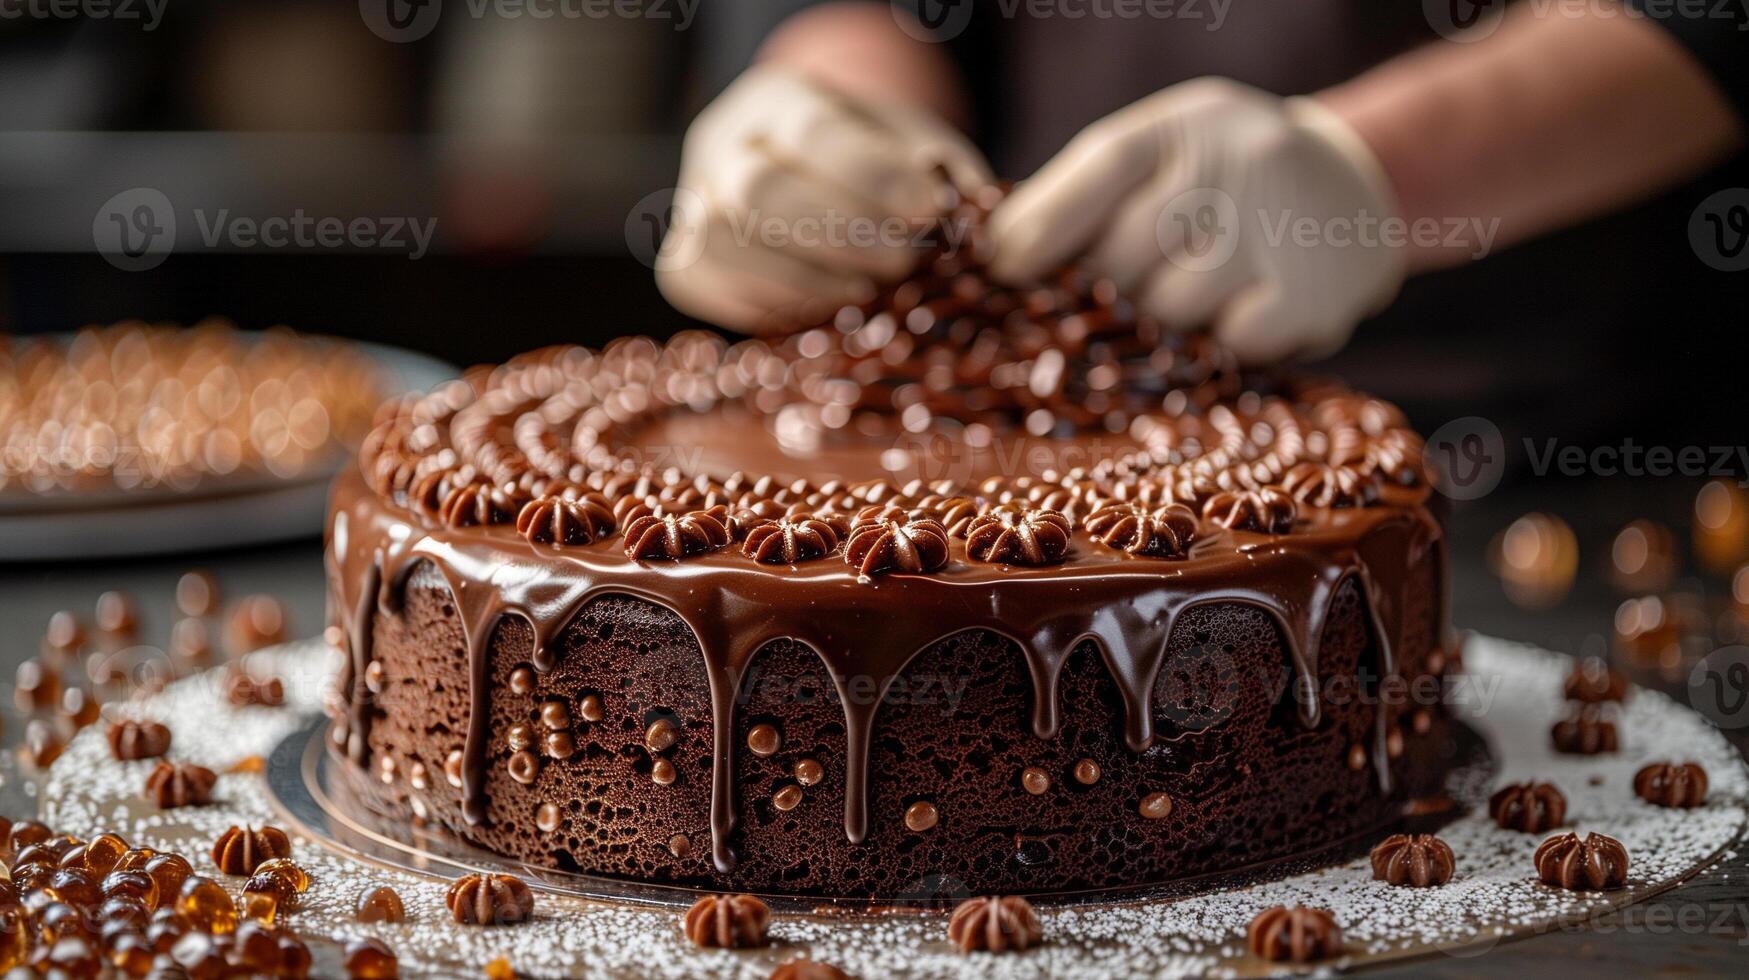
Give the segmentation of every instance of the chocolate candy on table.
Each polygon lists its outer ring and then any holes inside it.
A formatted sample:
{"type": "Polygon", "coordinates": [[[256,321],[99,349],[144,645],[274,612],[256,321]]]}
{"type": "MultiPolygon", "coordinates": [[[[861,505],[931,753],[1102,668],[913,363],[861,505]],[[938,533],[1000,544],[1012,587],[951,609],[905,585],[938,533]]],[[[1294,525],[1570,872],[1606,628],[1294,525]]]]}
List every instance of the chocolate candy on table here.
{"type": "Polygon", "coordinates": [[[356,901],[355,917],[360,922],[371,923],[375,922],[396,923],[405,921],[405,912],[402,900],[395,890],[387,886],[377,886],[363,890],[356,901]]]}
{"type": "Polygon", "coordinates": [[[1551,730],[1551,739],[1556,751],[1566,754],[1588,755],[1615,752],[1618,748],[1617,726],[1600,705],[1579,703],[1569,716],[1555,723],[1551,730]]]}
{"type": "Polygon", "coordinates": [[[394,980],[399,977],[398,959],[393,950],[381,940],[373,937],[368,937],[348,942],[344,952],[344,965],[348,977],[357,980],[394,980]]]}
{"type": "Polygon", "coordinates": [[[447,890],[445,898],[446,905],[457,923],[482,926],[512,924],[526,921],[533,914],[534,898],[532,890],[519,878],[505,874],[469,874],[453,882],[447,890]]]}
{"type": "Polygon", "coordinates": [[[1634,791],[1640,798],[1656,805],[1667,807],[1691,808],[1704,804],[1710,782],[1704,769],[1697,763],[1654,762],[1640,769],[1633,779],[1634,791]]]}
{"type": "Polygon", "coordinates": [[[254,874],[260,865],[270,860],[289,857],[291,841],[283,831],[270,825],[257,828],[231,826],[216,838],[211,851],[213,862],[221,873],[233,876],[245,876],[254,874]]]}
{"type": "Polygon", "coordinates": [[[123,719],[110,724],[106,733],[113,757],[118,760],[129,761],[163,756],[169,749],[172,737],[170,729],[161,723],[149,720],[123,719]]]}
{"type": "Polygon", "coordinates": [[[1430,834],[1398,834],[1388,837],[1373,847],[1370,856],[1373,878],[1394,885],[1422,888],[1441,885],[1451,880],[1455,869],[1455,856],[1451,848],[1442,840],[1430,834]]]}
{"type": "Polygon", "coordinates": [[[1489,812],[1497,825],[1503,828],[1529,833],[1541,833],[1562,825],[1565,821],[1567,802],[1565,797],[1557,787],[1547,782],[1531,782],[1506,785],[1492,794],[1489,801],[1489,812]]]}
{"type": "Polygon", "coordinates": [[[1308,963],[1341,955],[1344,945],[1342,930],[1328,909],[1276,906],[1259,912],[1247,927],[1247,946],[1252,954],[1264,960],[1280,962],[1308,963]]]}
{"type": "Polygon", "coordinates": [[[1544,884],[1576,891],[1616,890],[1625,886],[1629,864],[1628,852],[1621,842],[1605,835],[1593,832],[1581,839],[1577,834],[1567,833],[1548,838],[1537,849],[1533,857],[1537,875],[1544,884]]]}
{"type": "Polygon", "coordinates": [[[145,785],[145,796],[161,808],[170,808],[208,803],[218,776],[209,769],[189,763],[160,761],[148,776],[145,785]]]}
{"type": "Polygon", "coordinates": [[[742,948],[766,945],[770,913],[768,907],[755,896],[743,895],[707,895],[696,901],[681,918],[682,933],[694,944],[701,947],[742,948]]]}
{"type": "Polygon", "coordinates": [[[1039,944],[1043,935],[1042,923],[1028,901],[1018,896],[992,896],[967,900],[955,908],[949,920],[947,932],[949,941],[964,952],[984,951],[994,953],[1025,950],[1039,944]]]}

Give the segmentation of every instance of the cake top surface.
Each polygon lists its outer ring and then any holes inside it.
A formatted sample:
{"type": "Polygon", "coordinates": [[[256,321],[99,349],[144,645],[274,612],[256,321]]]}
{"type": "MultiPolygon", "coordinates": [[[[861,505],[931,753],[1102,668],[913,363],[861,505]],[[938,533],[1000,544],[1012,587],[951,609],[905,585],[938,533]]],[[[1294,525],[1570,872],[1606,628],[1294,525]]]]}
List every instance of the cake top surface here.
{"type": "Polygon", "coordinates": [[[1335,385],[1246,373],[1207,335],[1172,333],[1134,311],[1111,284],[1069,269],[1033,288],[998,286],[981,273],[977,209],[969,204],[959,216],[972,230],[960,248],[938,248],[914,278],[785,338],[735,340],[689,331],[664,342],[628,337],[597,351],[575,346],[543,349],[383,407],[360,460],[372,491],[431,528],[496,527],[552,548],[605,547],[613,537],[633,560],[685,559],[741,544],[746,559],[791,567],[837,554],[865,576],[883,571],[924,572],[976,562],[1015,568],[1111,557],[1187,558],[1198,541],[1241,534],[1287,535],[1353,523],[1346,511],[1419,506],[1427,495],[1421,441],[1391,404],[1335,385]]]}

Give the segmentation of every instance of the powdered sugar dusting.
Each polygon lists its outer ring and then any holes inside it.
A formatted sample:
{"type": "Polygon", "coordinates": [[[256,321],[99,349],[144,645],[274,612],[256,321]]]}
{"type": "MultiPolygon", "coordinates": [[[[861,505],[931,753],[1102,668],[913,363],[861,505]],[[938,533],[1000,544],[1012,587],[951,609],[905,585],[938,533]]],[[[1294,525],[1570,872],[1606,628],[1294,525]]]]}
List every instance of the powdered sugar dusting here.
{"type": "MultiPolygon", "coordinates": [[[[314,884],[286,920],[310,940],[376,935],[395,948],[408,975],[478,973],[486,962],[502,956],[528,976],[766,977],[775,964],[804,954],[860,976],[1062,978],[1256,972],[1262,965],[1243,956],[1243,928],[1257,909],[1278,903],[1330,908],[1345,929],[1351,961],[1438,950],[1461,956],[1484,951],[1509,935],[1544,929],[1646,896],[1711,864],[1744,828],[1749,779],[1737,753],[1702,717],[1656,692],[1637,690],[1622,712],[1620,753],[1587,757],[1557,755],[1549,748],[1548,729],[1561,711],[1560,683],[1569,661],[1533,648],[1473,636],[1464,652],[1472,699],[1457,709],[1493,746],[1502,781],[1551,780],[1567,795],[1572,829],[1604,832],[1625,842],[1632,857],[1628,891],[1590,896],[1547,889],[1532,874],[1531,854],[1544,836],[1501,831],[1483,813],[1465,815],[1439,832],[1458,855],[1454,881],[1433,889],[1396,888],[1372,880],[1365,860],[1262,884],[1171,900],[1040,909],[1048,943],[1021,955],[960,954],[945,942],[945,914],[776,916],[771,949],[701,952],[685,943],[674,912],[540,894],[533,922],[488,930],[454,925],[442,903],[447,881],[367,865],[295,837],[293,857],[311,873],[314,884]],[[1705,807],[1674,811],[1643,803],[1630,790],[1633,772],[1654,760],[1699,761],[1713,783],[1705,807]],[[408,923],[364,926],[353,921],[352,906],[362,890],[389,884],[404,898],[408,923]]],[[[288,682],[285,708],[234,708],[226,703],[217,672],[180,682],[137,707],[174,730],[171,758],[200,763],[221,773],[211,806],[158,811],[139,796],[152,762],[112,761],[100,729],[75,737],[42,789],[45,820],[80,836],[116,829],[134,843],[182,851],[202,873],[215,874],[207,853],[215,834],[233,825],[277,820],[260,775],[222,771],[251,756],[264,757],[316,715],[330,660],[319,644],[297,644],[255,656],[254,669],[276,671],[288,682]]]]}

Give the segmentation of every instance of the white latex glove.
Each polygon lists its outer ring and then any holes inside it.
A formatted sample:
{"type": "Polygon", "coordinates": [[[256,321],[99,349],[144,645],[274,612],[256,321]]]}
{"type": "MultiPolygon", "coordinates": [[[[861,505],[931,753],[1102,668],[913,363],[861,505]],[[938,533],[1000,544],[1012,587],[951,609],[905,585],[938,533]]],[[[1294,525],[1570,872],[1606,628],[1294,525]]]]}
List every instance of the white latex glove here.
{"type": "Polygon", "coordinates": [[[1358,320],[1390,303],[1406,274],[1403,243],[1378,244],[1380,224],[1395,215],[1393,194],[1377,158],[1346,124],[1310,99],[1284,99],[1227,80],[1210,78],[1175,85],[1089,126],[995,209],[991,222],[995,276],[1013,283],[1031,280],[1080,255],[1090,273],[1109,277],[1141,310],[1177,330],[1207,327],[1247,362],[1271,361],[1299,353],[1321,355],[1342,346],[1358,320]],[[1315,223],[1313,236],[1296,231],[1307,217],[1315,223]]]}
{"type": "Polygon", "coordinates": [[[901,279],[912,270],[920,254],[917,233],[951,204],[953,188],[968,194],[992,181],[980,153],[947,123],[916,107],[856,101],[785,68],[767,65],[749,69],[695,119],[686,136],[673,217],[656,262],[658,284],[668,301],[688,314],[735,330],[765,332],[824,317],[843,304],[872,299],[877,281],[901,279]]]}

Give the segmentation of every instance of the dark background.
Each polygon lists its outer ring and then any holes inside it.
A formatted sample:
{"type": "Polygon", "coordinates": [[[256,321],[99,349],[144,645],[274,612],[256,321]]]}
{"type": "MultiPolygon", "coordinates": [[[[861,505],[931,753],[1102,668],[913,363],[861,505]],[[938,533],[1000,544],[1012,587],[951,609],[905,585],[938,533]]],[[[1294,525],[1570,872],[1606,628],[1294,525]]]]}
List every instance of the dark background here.
{"type": "MultiPolygon", "coordinates": [[[[543,343],[599,343],[628,332],[664,336],[693,325],[666,306],[624,235],[642,200],[673,185],[684,122],[745,58],[761,28],[788,4],[705,0],[693,30],[637,20],[517,21],[450,14],[422,41],[389,44],[364,28],[354,0],[170,1],[154,31],[111,20],[0,19],[0,331],[39,333],[134,317],[188,323],[216,314],[253,328],[276,324],[416,348],[460,364],[495,361],[543,343]],[[403,216],[437,220],[437,247],[422,259],[371,250],[211,250],[184,243],[154,270],[124,273],[92,250],[92,221],[109,196],[138,186],[165,189],[180,210],[228,208],[241,215],[403,216]]],[[[1734,446],[1745,442],[1748,275],[1708,268],[1689,241],[1689,218],[1711,192],[1749,184],[1741,159],[1631,209],[1456,270],[1418,279],[1340,355],[1317,366],[1403,405],[1423,433],[1466,415],[1490,419],[1505,436],[1504,481],[1492,495],[1451,505],[1455,625],[1571,651],[1610,651],[1642,681],[1670,686],[1689,660],[1656,668],[1627,661],[1611,623],[1622,594],[1605,577],[1611,539],[1626,521],[1646,517],[1670,527],[1683,571],[1664,590],[1728,609],[1729,570],[1702,570],[1687,557],[1698,478],[1534,472],[1524,440],[1582,446],[1734,446]],[[1486,559],[1495,534],[1530,510],[1556,514],[1576,532],[1580,559],[1572,592],[1549,609],[1527,610],[1508,600],[1486,559]]],[[[314,542],[156,561],[0,567],[0,666],[32,656],[50,612],[73,607],[86,621],[99,591],[124,588],[140,601],[149,641],[163,641],[176,575],[196,565],[214,568],[230,598],[260,590],[286,599],[296,636],[318,633],[323,621],[320,553],[314,542]]],[[[1478,960],[1436,962],[1444,972],[1537,965],[1636,974],[1649,967],[1705,972],[1741,965],[1738,932],[1724,937],[1563,934],[1478,960]]],[[[1296,79],[1273,64],[1237,63],[1228,73],[1283,91],[1309,91],[1434,34],[1393,4],[1330,1],[1329,33],[1345,42],[1296,79]]],[[[963,62],[980,106],[977,136],[1008,176],[1023,177],[1038,160],[1002,107],[1007,48],[993,42],[963,62]]],[[[1690,886],[1671,902],[1749,903],[1740,857],[1729,882],[1690,886]]],[[[1231,45],[1267,44],[1272,37],[1235,20],[1231,45]]]]}

